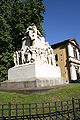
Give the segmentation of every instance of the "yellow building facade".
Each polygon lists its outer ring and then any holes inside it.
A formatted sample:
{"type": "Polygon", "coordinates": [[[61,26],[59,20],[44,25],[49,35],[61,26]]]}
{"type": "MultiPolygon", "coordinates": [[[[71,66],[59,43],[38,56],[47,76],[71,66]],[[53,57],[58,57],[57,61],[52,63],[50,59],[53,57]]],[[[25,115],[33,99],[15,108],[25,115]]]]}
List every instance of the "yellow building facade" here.
{"type": "Polygon", "coordinates": [[[75,80],[79,77],[80,71],[79,72],[80,66],[80,49],[78,44],[75,39],[67,39],[69,40],[65,40],[61,42],[51,45],[51,46],[53,49],[55,57],[56,65],[60,67],[61,71],[61,75],[66,81],[75,80]],[[72,71],[71,66],[73,66],[74,67],[74,71],[72,71]],[[75,53],[74,52],[74,48],[75,48],[77,52],[75,53]],[[74,60],[69,60],[72,58],[74,60]],[[75,55],[76,54],[76,58],[75,55]],[[77,57],[78,55],[78,59],[77,57]],[[76,61],[77,59],[77,63],[76,61]]]}

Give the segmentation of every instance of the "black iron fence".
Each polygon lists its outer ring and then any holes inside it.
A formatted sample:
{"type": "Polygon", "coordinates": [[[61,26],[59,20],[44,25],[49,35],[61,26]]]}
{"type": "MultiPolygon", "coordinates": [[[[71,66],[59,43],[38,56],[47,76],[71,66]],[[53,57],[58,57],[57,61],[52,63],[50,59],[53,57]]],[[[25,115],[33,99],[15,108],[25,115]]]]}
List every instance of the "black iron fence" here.
{"type": "Polygon", "coordinates": [[[0,104],[0,120],[80,120],[80,99],[76,99],[72,98],[72,100],[63,101],[51,102],[47,102],[35,103],[19,104],[10,104],[12,103],[6,104],[0,104]]]}

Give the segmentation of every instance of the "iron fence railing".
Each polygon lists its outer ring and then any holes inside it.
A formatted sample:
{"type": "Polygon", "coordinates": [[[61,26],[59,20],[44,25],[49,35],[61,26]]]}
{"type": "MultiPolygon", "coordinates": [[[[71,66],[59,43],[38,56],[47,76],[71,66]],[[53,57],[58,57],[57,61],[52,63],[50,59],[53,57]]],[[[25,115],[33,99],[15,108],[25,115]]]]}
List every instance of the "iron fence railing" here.
{"type": "Polygon", "coordinates": [[[18,104],[10,104],[12,103],[6,104],[0,104],[0,120],[80,120],[80,99],[76,99],[72,98],[72,100],[63,101],[51,102],[46,102],[34,103],[18,104]]]}

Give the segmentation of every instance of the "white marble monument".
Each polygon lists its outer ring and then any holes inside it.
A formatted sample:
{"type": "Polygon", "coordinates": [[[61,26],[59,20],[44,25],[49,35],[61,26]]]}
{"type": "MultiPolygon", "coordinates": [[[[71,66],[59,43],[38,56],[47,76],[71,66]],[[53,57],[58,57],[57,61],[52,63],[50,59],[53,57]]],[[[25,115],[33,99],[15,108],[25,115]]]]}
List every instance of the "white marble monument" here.
{"type": "Polygon", "coordinates": [[[15,87],[20,88],[41,87],[48,86],[52,86],[56,85],[63,84],[63,80],[61,78],[60,68],[55,64],[55,60],[53,52],[53,50],[50,45],[49,45],[47,41],[46,43],[44,37],[42,36],[40,32],[39,32],[34,24],[33,24],[27,28],[26,35],[23,39],[22,37],[22,46],[21,50],[15,52],[14,55],[14,62],[15,66],[14,67],[9,69],[8,72],[8,81],[5,82],[1,85],[3,86],[17,88],[15,87]]]}

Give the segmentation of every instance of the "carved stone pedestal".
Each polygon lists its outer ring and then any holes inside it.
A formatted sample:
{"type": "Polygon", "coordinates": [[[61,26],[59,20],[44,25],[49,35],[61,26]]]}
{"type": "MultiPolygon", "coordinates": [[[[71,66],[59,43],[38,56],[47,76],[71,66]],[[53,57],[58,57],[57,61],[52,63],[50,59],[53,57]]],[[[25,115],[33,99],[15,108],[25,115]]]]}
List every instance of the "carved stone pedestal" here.
{"type": "Polygon", "coordinates": [[[39,87],[52,86],[57,85],[64,84],[63,80],[62,80],[60,71],[60,67],[56,66],[54,52],[53,54],[53,49],[51,47],[48,42],[46,42],[44,38],[41,34],[37,29],[37,27],[33,24],[27,28],[26,35],[23,39],[22,37],[22,46],[21,50],[17,51],[15,51],[14,56],[14,62],[15,66],[14,67],[9,69],[8,74],[8,81],[3,82],[3,83],[0,85],[4,87],[17,88],[30,88],[39,87]]]}
{"type": "Polygon", "coordinates": [[[39,64],[41,65],[37,64],[25,64],[23,65],[16,66],[14,67],[9,69],[8,74],[8,81],[3,82],[1,86],[11,88],[9,87],[14,88],[33,88],[38,87],[53,86],[63,84],[64,84],[63,80],[61,79],[60,68],[55,66],[54,68],[52,65],[41,64],[43,65],[39,64]]]}

